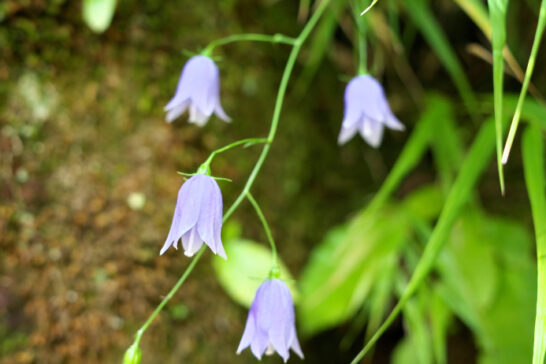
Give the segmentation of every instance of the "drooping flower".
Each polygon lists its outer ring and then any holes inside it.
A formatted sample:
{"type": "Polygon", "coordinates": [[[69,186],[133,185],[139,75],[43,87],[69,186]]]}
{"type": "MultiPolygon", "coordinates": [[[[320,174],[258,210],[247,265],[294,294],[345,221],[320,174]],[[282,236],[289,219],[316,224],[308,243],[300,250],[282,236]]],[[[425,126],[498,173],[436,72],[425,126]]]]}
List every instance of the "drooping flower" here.
{"type": "Polygon", "coordinates": [[[215,253],[227,260],[225,251],[222,244],[221,237],[223,205],[221,191],[216,181],[210,176],[203,174],[198,174],[193,176],[184,183],[179,190],[173,218],[170,230],[167,238],[160,252],[161,255],[170,247],[178,248],[178,242],[181,238],[185,256],[191,257],[201,248],[204,242],[215,253]]]}
{"type": "Polygon", "coordinates": [[[213,113],[225,122],[229,122],[230,119],[223,109],[220,102],[220,81],[219,70],[213,60],[207,56],[197,55],[189,59],[185,65],[182,71],[174,97],[169,102],[165,107],[166,114],[166,121],[171,122],[177,118],[189,109],[189,122],[201,126],[205,125],[210,117],[213,113]]]}
{"type": "Polygon", "coordinates": [[[278,279],[268,279],[261,284],[256,292],[254,300],[250,308],[244,332],[241,341],[237,350],[238,354],[247,347],[250,346],[252,352],[256,358],[260,359],[264,353],[270,355],[276,352],[282,357],[285,362],[289,359],[289,349],[291,349],[299,356],[303,359],[303,354],[296,335],[294,307],[290,291],[284,282],[278,279]]]}
{"type": "Polygon", "coordinates": [[[345,90],[344,101],[345,105],[343,122],[338,138],[338,145],[344,144],[349,140],[358,132],[367,143],[376,148],[380,145],[385,127],[396,130],[405,130],[404,126],[395,116],[391,110],[383,90],[381,84],[370,75],[360,75],[353,78],[348,84],[345,90]]]}

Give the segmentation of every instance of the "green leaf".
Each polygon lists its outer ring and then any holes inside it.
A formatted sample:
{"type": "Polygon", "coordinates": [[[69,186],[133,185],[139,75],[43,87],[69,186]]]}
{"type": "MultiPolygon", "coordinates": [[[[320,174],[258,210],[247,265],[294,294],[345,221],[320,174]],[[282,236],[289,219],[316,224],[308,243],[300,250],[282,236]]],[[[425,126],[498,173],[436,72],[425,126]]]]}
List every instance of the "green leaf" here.
{"type": "Polygon", "coordinates": [[[444,283],[451,285],[462,294],[465,302],[484,311],[491,303],[498,287],[497,277],[498,273],[494,253],[487,243],[488,236],[484,234],[481,225],[487,223],[484,218],[471,211],[467,210],[461,220],[453,229],[448,248],[440,256],[439,263],[440,271],[445,271],[442,275],[444,283]]]}
{"type": "Polygon", "coordinates": [[[503,50],[505,45],[506,35],[506,15],[508,0],[488,0],[490,19],[492,28],[493,60],[493,77],[494,99],[495,129],[496,140],[497,164],[499,181],[502,195],[505,191],[502,157],[502,150],[503,128],[502,117],[503,113],[502,109],[503,105],[503,85],[504,67],[503,50]]]}
{"type": "Polygon", "coordinates": [[[537,252],[538,278],[538,293],[536,311],[534,338],[534,343],[533,364],[543,364],[546,351],[546,224],[546,186],[544,170],[545,166],[544,161],[544,149],[542,137],[539,129],[531,127],[525,131],[523,142],[523,154],[525,179],[533,216],[536,240],[537,252]]]}
{"type": "Polygon", "coordinates": [[[456,126],[456,122],[453,114],[453,110],[450,104],[445,103],[441,121],[435,123],[435,133],[436,137],[431,140],[432,151],[442,183],[445,193],[447,193],[463,160],[464,154],[464,150],[462,141],[456,126]]]}
{"type": "Polygon", "coordinates": [[[325,239],[313,252],[309,262],[305,267],[300,279],[301,293],[301,299],[298,308],[299,312],[300,328],[304,334],[311,334],[338,324],[353,316],[362,305],[377,281],[382,270],[397,252],[405,238],[409,225],[403,214],[398,209],[384,208],[373,214],[362,212],[346,226],[339,227],[330,232],[325,239]]]}
{"type": "Polygon", "coordinates": [[[449,102],[445,99],[436,95],[430,95],[427,100],[426,108],[419,119],[415,128],[386,179],[368,207],[369,213],[372,213],[383,205],[398,186],[406,175],[418,164],[434,136],[436,125],[439,121],[444,119],[450,112],[449,102]]]}
{"type": "Polygon", "coordinates": [[[448,329],[451,323],[453,315],[451,311],[445,303],[440,297],[437,292],[432,292],[430,314],[433,348],[435,360],[438,364],[447,364],[447,343],[448,329]]]}
{"type": "Polygon", "coordinates": [[[398,315],[408,300],[417,290],[432,268],[439,253],[445,244],[452,227],[459,215],[464,205],[468,200],[479,177],[488,163],[494,144],[492,121],[486,121],[482,127],[472,146],[450,191],[439,218],[421,258],[404,293],[390,315],[372,338],[351,362],[356,364],[377,341],[398,315]]]}
{"type": "Polygon", "coordinates": [[[112,20],[115,11],[116,5],[116,0],[83,0],[82,8],[83,18],[85,22],[89,27],[93,31],[97,33],[101,33],[105,31],[109,26],[112,20]]]}
{"type": "Polygon", "coordinates": [[[538,51],[546,24],[546,0],[541,1],[540,13],[532,48],[525,74],[524,80],[520,94],[517,107],[513,117],[502,158],[503,163],[507,163],[508,158],[510,151],[518,126],[521,112],[533,71],[538,51]]]}
{"type": "Polygon", "coordinates": [[[435,185],[426,185],[415,190],[409,195],[405,199],[403,203],[403,207],[411,218],[423,220],[431,220],[437,217],[441,210],[443,202],[443,198],[441,190],[435,185]]]}
{"type": "Polygon", "coordinates": [[[437,266],[441,279],[436,282],[435,289],[444,301],[473,332],[480,350],[480,363],[522,363],[529,362],[534,293],[533,267],[529,248],[530,240],[525,228],[509,220],[490,217],[470,209],[455,226],[452,232],[450,241],[438,259],[437,266]]]}
{"type": "MultiPolygon", "coordinates": [[[[230,240],[224,239],[224,246],[229,258],[225,260],[218,256],[214,256],[213,261],[213,267],[221,285],[233,300],[246,307],[250,307],[257,289],[260,284],[268,277],[272,262],[272,255],[270,250],[265,246],[249,240],[235,238],[230,240]]],[[[281,279],[285,281],[291,290],[294,301],[297,302],[298,297],[291,274],[283,263],[279,260],[280,274],[281,279]]]]}
{"type": "MultiPolygon", "coordinates": [[[[428,308],[425,303],[430,302],[430,296],[428,290],[421,290],[419,294],[409,300],[403,309],[403,314],[405,327],[410,346],[414,348],[415,354],[418,359],[415,363],[432,364],[433,351],[432,346],[432,337],[427,322],[427,314],[428,308]]],[[[398,288],[401,294],[407,282],[404,277],[399,277],[398,288]]],[[[408,361],[398,361],[401,363],[408,361]]]]}
{"type": "MultiPolygon", "coordinates": [[[[338,16],[344,7],[347,0],[339,0],[332,3],[330,10],[326,13],[314,32],[314,34],[309,46],[308,55],[301,74],[296,81],[294,93],[300,97],[304,95],[317,72],[321,63],[325,56],[333,40],[336,28],[338,27],[338,16]]],[[[303,5],[305,0],[301,0],[300,5],[303,5]]]]}

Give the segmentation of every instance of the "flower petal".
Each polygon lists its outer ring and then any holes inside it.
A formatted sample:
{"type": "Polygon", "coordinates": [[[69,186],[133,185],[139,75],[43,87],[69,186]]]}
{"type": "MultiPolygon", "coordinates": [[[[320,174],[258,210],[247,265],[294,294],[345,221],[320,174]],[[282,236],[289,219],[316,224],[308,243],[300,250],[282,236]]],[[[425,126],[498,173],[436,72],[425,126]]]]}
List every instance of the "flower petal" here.
{"type": "Polygon", "coordinates": [[[231,118],[227,115],[222,106],[220,103],[220,99],[218,98],[214,111],[215,115],[225,122],[230,122],[231,120],[231,118]]]}
{"type": "Polygon", "coordinates": [[[290,348],[302,359],[304,359],[304,355],[302,351],[301,347],[298,340],[295,328],[294,326],[291,336],[292,338],[290,348]]]}
{"type": "Polygon", "coordinates": [[[269,341],[267,334],[262,330],[260,330],[257,326],[255,331],[253,339],[250,345],[251,349],[252,352],[257,359],[261,360],[262,357],[268,345],[269,341]]]}
{"type": "Polygon", "coordinates": [[[223,207],[221,191],[216,181],[212,178],[208,176],[204,176],[202,184],[207,186],[206,189],[206,193],[203,198],[201,212],[198,220],[197,227],[200,235],[213,252],[220,255],[225,259],[227,258],[221,242],[222,214],[223,207]]]}
{"type": "Polygon", "coordinates": [[[342,145],[344,144],[351,139],[357,132],[360,126],[360,123],[356,123],[352,125],[347,127],[343,125],[340,131],[338,138],[338,145],[342,145]]]}
{"type": "Polygon", "coordinates": [[[160,253],[161,256],[168,248],[185,234],[190,229],[196,224],[199,216],[202,198],[203,196],[203,187],[196,175],[187,180],[181,187],[179,190],[176,205],[170,230],[168,236],[160,253]]]}
{"type": "Polygon", "coordinates": [[[383,129],[384,131],[383,125],[379,122],[373,119],[365,118],[363,123],[360,129],[360,133],[364,140],[371,146],[375,148],[379,147],[381,143],[383,135],[383,129]]]}
{"type": "Polygon", "coordinates": [[[238,354],[243,350],[247,348],[251,343],[253,339],[256,328],[255,327],[255,322],[254,315],[250,312],[248,316],[244,332],[237,350],[237,354],[238,354]]]}
{"type": "Polygon", "coordinates": [[[183,114],[189,106],[190,105],[190,101],[189,100],[185,100],[178,104],[178,105],[174,106],[169,109],[164,109],[167,111],[166,120],[169,123],[173,121],[183,114]]]}
{"type": "Polygon", "coordinates": [[[184,249],[184,253],[187,257],[191,257],[200,250],[203,244],[203,240],[200,236],[196,228],[197,227],[192,227],[189,231],[182,235],[182,245],[184,249]]]}
{"type": "Polygon", "coordinates": [[[208,114],[208,115],[200,110],[197,105],[192,103],[189,108],[189,120],[187,120],[191,123],[194,123],[200,127],[204,126],[207,122],[210,116],[210,114],[208,114]]]}
{"type": "Polygon", "coordinates": [[[396,130],[402,131],[405,130],[405,127],[396,117],[390,110],[390,107],[389,109],[386,113],[386,116],[384,120],[384,124],[391,129],[396,130]]]}

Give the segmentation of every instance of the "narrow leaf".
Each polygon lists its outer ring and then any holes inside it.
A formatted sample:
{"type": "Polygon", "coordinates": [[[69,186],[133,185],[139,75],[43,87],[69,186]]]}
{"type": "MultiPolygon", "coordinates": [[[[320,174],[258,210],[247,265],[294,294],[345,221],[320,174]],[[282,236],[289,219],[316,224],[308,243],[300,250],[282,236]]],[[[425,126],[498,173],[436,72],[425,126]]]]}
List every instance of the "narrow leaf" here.
{"type": "Polygon", "coordinates": [[[503,113],[502,109],[503,103],[503,85],[504,67],[503,50],[506,40],[506,13],[508,0],[488,0],[489,12],[492,29],[493,65],[494,110],[495,122],[496,149],[498,174],[501,192],[504,196],[505,190],[503,166],[501,159],[503,133],[502,128],[502,117],[503,113]]]}
{"type": "Polygon", "coordinates": [[[407,11],[414,23],[419,29],[431,47],[436,53],[447,70],[454,82],[469,113],[474,116],[475,106],[475,96],[461,64],[456,55],[447,37],[426,2],[422,0],[405,1],[407,11]]]}
{"type": "Polygon", "coordinates": [[[502,161],[505,165],[507,163],[510,152],[515,136],[518,127],[521,111],[533,71],[539,47],[546,24],[546,0],[542,0],[537,27],[530,57],[529,58],[524,80],[516,109],[512,121],[509,132],[503,152],[502,161]]]}
{"type": "Polygon", "coordinates": [[[534,127],[528,127],[524,134],[523,141],[523,155],[525,178],[528,193],[533,217],[535,231],[537,252],[538,278],[538,288],[535,323],[533,358],[533,364],[543,364],[546,351],[546,224],[546,193],[544,155],[544,149],[542,137],[540,130],[534,127]]]}

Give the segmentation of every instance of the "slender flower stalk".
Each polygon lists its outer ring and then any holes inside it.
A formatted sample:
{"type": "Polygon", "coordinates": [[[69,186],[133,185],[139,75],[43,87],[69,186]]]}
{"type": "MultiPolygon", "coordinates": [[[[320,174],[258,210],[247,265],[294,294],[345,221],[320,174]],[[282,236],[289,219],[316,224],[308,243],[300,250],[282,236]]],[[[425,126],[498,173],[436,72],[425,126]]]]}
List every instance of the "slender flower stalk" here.
{"type": "MultiPolygon", "coordinates": [[[[279,87],[275,104],[270,130],[267,138],[267,142],[264,146],[260,155],[242,191],[224,215],[222,220],[223,224],[237,208],[250,190],[269,152],[271,144],[274,140],[289,80],[299,53],[303,44],[309,35],[328,6],[331,0],[323,0],[318,6],[316,10],[303,29],[299,36],[295,40],[284,70],[279,87]]],[[[145,324],[136,332],[135,343],[138,345],[142,335],[167,303],[181,287],[200,259],[205,251],[203,246],[192,260],[190,264],[181,277],[149,317],[145,324]]]]}
{"type": "Polygon", "coordinates": [[[202,53],[204,55],[210,56],[214,48],[235,42],[248,41],[260,42],[277,43],[290,45],[294,45],[296,41],[296,38],[289,37],[285,35],[281,34],[268,35],[264,34],[256,34],[248,33],[246,34],[241,34],[231,35],[227,37],[215,40],[210,43],[209,44],[202,53]]]}
{"type": "Polygon", "coordinates": [[[269,140],[265,138],[247,138],[231,143],[212,152],[204,164],[207,168],[209,166],[215,156],[228,150],[241,145],[245,147],[251,146],[256,144],[265,143],[269,143],[269,140]]]}
{"type": "Polygon", "coordinates": [[[272,265],[272,269],[278,269],[277,260],[277,251],[275,243],[268,224],[262,211],[257,202],[254,198],[250,192],[247,193],[247,198],[254,208],[262,224],[270,245],[272,252],[273,260],[272,265]]]}
{"type": "Polygon", "coordinates": [[[362,75],[367,74],[367,41],[366,37],[367,25],[364,18],[359,14],[358,5],[359,1],[355,1],[352,5],[355,24],[356,24],[356,30],[357,34],[356,36],[357,40],[358,60],[358,75],[362,75]]]}

